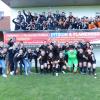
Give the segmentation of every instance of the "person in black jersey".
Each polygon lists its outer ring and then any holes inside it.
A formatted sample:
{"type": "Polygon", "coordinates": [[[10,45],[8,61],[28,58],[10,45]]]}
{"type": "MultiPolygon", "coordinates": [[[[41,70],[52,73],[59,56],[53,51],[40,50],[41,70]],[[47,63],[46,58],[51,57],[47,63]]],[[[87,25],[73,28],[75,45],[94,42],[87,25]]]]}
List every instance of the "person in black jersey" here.
{"type": "Polygon", "coordinates": [[[84,57],[83,59],[84,52],[82,48],[79,48],[78,51],[78,55],[77,53],[78,58],[78,62],[79,68],[80,73],[83,74],[83,61],[84,57]]]}
{"type": "Polygon", "coordinates": [[[53,67],[54,75],[55,73],[57,77],[58,76],[59,68],[59,63],[58,65],[59,59],[59,51],[60,53],[57,42],[54,42],[53,47],[53,67]]]}
{"type": "Polygon", "coordinates": [[[96,75],[95,71],[96,69],[96,65],[95,67],[96,61],[94,54],[91,49],[88,49],[87,51],[88,55],[87,53],[88,61],[88,74],[90,75],[91,74],[96,75]]]}
{"type": "Polygon", "coordinates": [[[69,50],[69,43],[67,42],[63,45],[62,50],[69,50]]]}
{"type": "Polygon", "coordinates": [[[40,46],[40,50],[42,50],[47,51],[48,49],[48,45],[46,40],[44,40],[43,43],[44,44],[40,46]]]}
{"type": "Polygon", "coordinates": [[[79,46],[78,42],[75,42],[74,45],[74,46],[77,51],[79,46]]]}
{"type": "MultiPolygon", "coordinates": [[[[64,52],[64,53],[68,51],[69,49],[69,43],[67,41],[64,46],[63,44],[62,50],[63,48],[64,52]]],[[[67,63],[68,61],[68,55],[66,55],[68,54],[64,55],[64,58],[67,63]]]]}
{"type": "Polygon", "coordinates": [[[48,72],[51,73],[52,72],[53,60],[53,55],[51,51],[50,53],[49,51],[47,60],[48,72]]]}
{"type": "Polygon", "coordinates": [[[60,73],[61,71],[64,75],[65,74],[66,66],[66,62],[64,58],[64,54],[61,52],[60,51],[59,58],[59,65],[60,73]]]}
{"type": "Polygon", "coordinates": [[[87,62],[88,58],[87,55],[87,50],[84,50],[83,55],[83,73],[86,74],[87,72],[87,62]]]}
{"type": "Polygon", "coordinates": [[[38,68],[37,63],[38,65],[38,59],[40,55],[40,51],[39,48],[36,48],[35,52],[34,50],[34,56],[35,66],[35,70],[37,74],[38,72],[38,68]]]}
{"type": "Polygon", "coordinates": [[[40,57],[38,59],[40,62],[40,69],[41,75],[43,73],[47,73],[47,55],[45,51],[43,50],[41,50],[40,57]]]}

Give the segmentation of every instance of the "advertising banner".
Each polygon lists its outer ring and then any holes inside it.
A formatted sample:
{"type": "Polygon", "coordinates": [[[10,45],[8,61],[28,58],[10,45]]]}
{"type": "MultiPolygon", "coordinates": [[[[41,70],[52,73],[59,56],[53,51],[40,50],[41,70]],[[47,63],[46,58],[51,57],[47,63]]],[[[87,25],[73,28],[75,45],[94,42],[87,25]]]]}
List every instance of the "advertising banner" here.
{"type": "Polygon", "coordinates": [[[71,42],[86,41],[96,44],[94,43],[100,43],[100,32],[74,32],[70,33],[72,32],[69,33],[65,32],[67,33],[60,32],[62,33],[58,32],[53,32],[55,33],[51,32],[52,33],[48,32],[35,33],[33,32],[34,33],[27,32],[29,33],[25,32],[27,33],[23,32],[24,33],[20,32],[18,33],[5,33],[4,36],[4,42],[7,43],[9,39],[14,38],[12,37],[16,37],[17,42],[23,41],[25,44],[30,44],[30,45],[34,44],[35,45],[42,44],[45,39],[48,43],[49,42],[56,41],[60,43],[71,42]]]}

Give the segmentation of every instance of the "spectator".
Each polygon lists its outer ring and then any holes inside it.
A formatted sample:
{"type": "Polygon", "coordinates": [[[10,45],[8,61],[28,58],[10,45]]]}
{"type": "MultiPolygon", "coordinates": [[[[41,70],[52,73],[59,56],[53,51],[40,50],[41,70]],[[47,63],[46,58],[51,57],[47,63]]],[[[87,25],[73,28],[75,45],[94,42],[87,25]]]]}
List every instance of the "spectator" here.
{"type": "Polygon", "coordinates": [[[31,11],[30,13],[29,10],[27,15],[26,13],[23,9],[23,12],[26,18],[26,21],[29,25],[30,21],[33,21],[33,17],[34,18],[32,14],[31,15],[31,11]]]}
{"type": "Polygon", "coordinates": [[[94,22],[93,21],[89,23],[88,28],[89,29],[96,29],[97,28],[94,22]]]}
{"type": "Polygon", "coordinates": [[[20,22],[21,23],[24,18],[24,17],[21,13],[21,11],[18,11],[18,15],[17,18],[19,18],[20,22]]]}
{"type": "Polygon", "coordinates": [[[64,29],[64,25],[63,27],[64,22],[63,22],[62,18],[60,18],[58,24],[58,28],[60,29],[64,29]]]}
{"type": "Polygon", "coordinates": [[[35,23],[31,21],[30,20],[30,24],[28,24],[27,29],[28,30],[35,30],[35,23]]]}
{"type": "Polygon", "coordinates": [[[52,12],[48,12],[47,16],[45,12],[41,12],[43,13],[38,15],[37,13],[34,13],[34,17],[31,13],[32,12],[28,12],[28,14],[26,14],[26,13],[23,9],[23,12],[26,17],[24,20],[24,16],[21,13],[21,11],[18,11],[18,15],[17,18],[13,19],[13,23],[15,23],[15,30],[20,30],[18,29],[27,30],[51,30],[66,29],[91,29],[100,28],[100,16],[92,17],[88,18],[90,17],[82,16],[84,17],[80,18],[73,16],[73,13],[71,12],[69,12],[69,16],[66,16],[65,12],[63,12],[60,14],[58,9],[55,13],[52,14],[52,12]],[[26,22],[25,20],[26,18],[26,22]]]}
{"type": "Polygon", "coordinates": [[[100,28],[100,18],[98,18],[96,22],[97,27],[100,28]]]}
{"type": "Polygon", "coordinates": [[[37,13],[34,13],[33,20],[36,21],[38,20],[38,16],[37,13]]]}
{"type": "Polygon", "coordinates": [[[53,14],[55,19],[58,21],[59,21],[60,17],[59,11],[55,11],[57,12],[53,14]]]}
{"type": "Polygon", "coordinates": [[[27,30],[28,23],[24,21],[26,20],[24,18],[21,23],[21,29],[23,30],[27,30]]]}
{"type": "Polygon", "coordinates": [[[72,14],[72,12],[69,12],[69,17],[68,15],[69,21],[70,23],[74,17],[72,14]]]}
{"type": "Polygon", "coordinates": [[[21,22],[20,24],[20,19],[19,18],[15,18],[11,21],[15,24],[15,30],[19,30],[21,25],[20,26],[21,22]]]}
{"type": "Polygon", "coordinates": [[[47,24],[48,30],[53,30],[54,27],[52,26],[54,25],[53,22],[52,18],[49,18],[47,24]]]}
{"type": "Polygon", "coordinates": [[[47,21],[50,17],[53,21],[53,19],[54,18],[51,12],[48,12],[47,21]]]}

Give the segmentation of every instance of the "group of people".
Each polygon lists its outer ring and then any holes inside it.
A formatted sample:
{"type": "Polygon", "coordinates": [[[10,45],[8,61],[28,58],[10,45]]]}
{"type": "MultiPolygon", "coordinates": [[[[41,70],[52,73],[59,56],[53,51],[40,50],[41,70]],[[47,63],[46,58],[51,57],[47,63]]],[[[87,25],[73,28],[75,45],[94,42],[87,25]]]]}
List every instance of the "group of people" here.
{"type": "Polygon", "coordinates": [[[18,13],[17,17],[12,20],[15,25],[15,30],[53,30],[68,29],[96,29],[100,28],[100,16],[93,17],[89,17],[91,18],[85,16],[81,18],[76,17],[71,13],[73,12],[69,12],[69,15],[66,15],[65,12],[61,12],[57,11],[54,13],[53,14],[50,10],[47,15],[46,12],[42,12],[42,14],[33,13],[35,14],[33,16],[32,13],[30,11],[26,13],[25,9],[24,11],[23,9],[23,13],[20,11],[18,11],[18,13]]]}
{"type": "Polygon", "coordinates": [[[87,74],[92,75],[90,74],[96,75],[96,61],[95,56],[93,52],[93,48],[91,44],[88,42],[81,43],[83,42],[76,43],[78,42],[73,43],[69,43],[61,44],[55,41],[51,42],[52,43],[47,43],[47,41],[43,41],[43,45],[42,45],[34,50],[25,47],[23,41],[16,43],[16,38],[13,38],[9,40],[7,45],[6,47],[2,41],[0,43],[0,66],[2,69],[2,75],[3,77],[7,77],[7,74],[13,75],[17,75],[19,72],[22,76],[23,72],[26,75],[30,75],[32,72],[32,61],[33,59],[35,61],[35,65],[34,65],[36,73],[38,73],[45,74],[50,73],[57,76],[60,74],[58,73],[62,73],[64,74],[69,71],[70,72],[83,74],[87,74]],[[19,69],[18,67],[19,65],[19,69]]]}

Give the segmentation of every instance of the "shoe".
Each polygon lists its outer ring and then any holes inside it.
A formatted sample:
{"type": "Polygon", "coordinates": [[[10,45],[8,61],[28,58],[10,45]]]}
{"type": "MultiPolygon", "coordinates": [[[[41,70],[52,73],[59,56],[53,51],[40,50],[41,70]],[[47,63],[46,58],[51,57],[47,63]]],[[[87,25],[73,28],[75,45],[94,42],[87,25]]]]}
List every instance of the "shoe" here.
{"type": "Polygon", "coordinates": [[[30,71],[27,73],[32,74],[32,72],[30,71]]]}
{"type": "Polygon", "coordinates": [[[58,76],[58,73],[56,73],[56,76],[58,76]]]}
{"type": "Polygon", "coordinates": [[[9,73],[11,74],[9,75],[14,75],[14,71],[13,71],[9,73]]]}
{"type": "Polygon", "coordinates": [[[98,74],[95,73],[92,75],[96,76],[98,74]]]}
{"type": "Polygon", "coordinates": [[[82,75],[86,75],[86,73],[82,72],[79,73],[82,75]]]}
{"type": "Polygon", "coordinates": [[[2,77],[7,78],[7,75],[5,74],[3,74],[2,77]]]}
{"type": "Polygon", "coordinates": [[[65,74],[65,71],[62,71],[63,74],[65,74]]]}
{"type": "Polygon", "coordinates": [[[28,76],[28,73],[27,73],[24,75],[28,76]]]}

